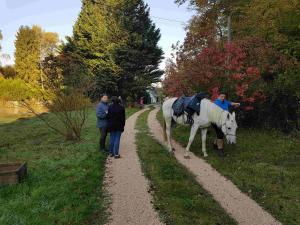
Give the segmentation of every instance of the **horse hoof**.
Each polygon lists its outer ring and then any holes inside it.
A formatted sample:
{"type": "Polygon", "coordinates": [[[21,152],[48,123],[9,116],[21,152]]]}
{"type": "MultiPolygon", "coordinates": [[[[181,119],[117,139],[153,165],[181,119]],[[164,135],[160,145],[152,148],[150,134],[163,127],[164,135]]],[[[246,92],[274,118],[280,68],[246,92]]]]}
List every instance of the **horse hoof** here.
{"type": "Polygon", "coordinates": [[[188,155],[184,155],[185,160],[186,159],[190,159],[190,156],[188,155]]]}
{"type": "Polygon", "coordinates": [[[204,157],[207,158],[209,156],[206,154],[204,154],[204,157]]]}
{"type": "Polygon", "coordinates": [[[175,148],[172,148],[172,152],[175,152],[176,151],[175,148]]]}

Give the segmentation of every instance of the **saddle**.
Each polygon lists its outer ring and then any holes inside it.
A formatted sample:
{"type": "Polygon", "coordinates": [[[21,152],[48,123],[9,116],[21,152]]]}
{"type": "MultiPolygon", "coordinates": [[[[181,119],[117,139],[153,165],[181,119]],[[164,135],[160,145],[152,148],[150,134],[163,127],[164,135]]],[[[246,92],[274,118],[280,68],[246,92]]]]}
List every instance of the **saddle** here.
{"type": "Polygon", "coordinates": [[[193,113],[197,113],[197,115],[200,115],[200,104],[202,100],[203,99],[208,97],[208,95],[209,94],[200,92],[200,93],[197,94],[191,97],[183,96],[180,97],[173,103],[172,107],[174,114],[174,116],[178,117],[184,114],[187,114],[187,119],[186,124],[188,124],[193,125],[194,121],[192,117],[195,114],[193,113]]]}

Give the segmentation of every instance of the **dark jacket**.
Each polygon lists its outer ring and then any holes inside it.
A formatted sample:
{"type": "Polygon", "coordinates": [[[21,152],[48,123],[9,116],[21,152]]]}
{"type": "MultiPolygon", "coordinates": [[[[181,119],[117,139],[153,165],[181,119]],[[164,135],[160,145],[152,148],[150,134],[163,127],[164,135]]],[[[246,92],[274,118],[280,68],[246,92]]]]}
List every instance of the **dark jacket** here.
{"type": "Polygon", "coordinates": [[[123,132],[124,131],[125,121],[125,108],[122,106],[118,104],[111,104],[108,109],[108,131],[110,132],[119,131],[123,132]]]}

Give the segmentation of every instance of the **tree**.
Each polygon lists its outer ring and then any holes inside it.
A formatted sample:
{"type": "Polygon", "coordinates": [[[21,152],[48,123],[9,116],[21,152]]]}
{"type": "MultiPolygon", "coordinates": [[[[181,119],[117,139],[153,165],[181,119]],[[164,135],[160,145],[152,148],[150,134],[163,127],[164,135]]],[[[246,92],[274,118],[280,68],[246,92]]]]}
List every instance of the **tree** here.
{"type": "MultiPolygon", "coordinates": [[[[94,80],[96,85],[94,89],[90,91],[91,97],[96,99],[100,93],[107,92],[113,94],[117,93],[117,82],[119,78],[118,72],[119,74],[120,69],[113,60],[113,53],[116,48],[125,43],[127,35],[118,25],[116,18],[117,1],[95,0],[83,0],[81,11],[73,29],[73,36],[67,38],[67,42],[62,50],[64,55],[72,56],[68,59],[74,59],[82,62],[77,65],[81,65],[86,72],[86,76],[94,80]]],[[[69,76],[76,76],[76,74],[69,74],[69,76]]]]}
{"type": "Polygon", "coordinates": [[[42,31],[41,38],[41,59],[43,60],[48,56],[57,54],[58,52],[59,37],[57,33],[42,31]]]}
{"type": "Polygon", "coordinates": [[[275,1],[269,0],[262,1],[256,0],[252,0],[247,6],[240,9],[244,12],[243,15],[243,20],[236,21],[237,27],[240,28],[236,30],[237,35],[242,37],[251,35],[254,36],[258,36],[263,38],[269,42],[277,49],[290,56],[295,57],[299,62],[300,58],[300,31],[299,27],[300,19],[300,1],[280,0],[275,1]],[[259,23],[257,23],[257,18],[259,18],[259,23]]]}
{"type": "Polygon", "coordinates": [[[27,82],[37,84],[41,84],[42,87],[44,87],[44,80],[46,79],[42,71],[42,62],[45,58],[51,54],[55,54],[57,50],[58,44],[58,34],[50,32],[43,31],[41,27],[35,25],[31,27],[25,26],[21,26],[17,34],[17,37],[15,43],[16,50],[15,55],[15,67],[17,76],[27,82]]]}
{"type": "Polygon", "coordinates": [[[34,29],[27,26],[21,26],[17,34],[15,44],[16,51],[15,52],[15,67],[16,73],[18,78],[20,78],[29,83],[38,84],[40,80],[40,72],[39,65],[41,52],[40,48],[41,44],[40,34],[34,29]]]}
{"type": "Polygon", "coordinates": [[[115,51],[115,63],[121,68],[120,79],[118,82],[118,89],[120,94],[125,98],[128,96],[135,98],[142,96],[147,88],[153,83],[155,83],[159,81],[163,71],[158,68],[159,64],[162,59],[163,51],[158,46],[158,42],[160,39],[160,30],[156,28],[154,23],[150,20],[150,8],[141,0],[132,0],[125,3],[122,10],[123,15],[120,19],[121,26],[125,29],[128,34],[127,42],[115,51]]]}
{"type": "Polygon", "coordinates": [[[99,1],[84,0],[81,11],[73,31],[73,35],[68,41],[64,48],[64,53],[71,54],[76,58],[82,60],[82,64],[88,69],[87,75],[95,80],[95,84],[94,88],[91,92],[92,97],[96,97],[101,93],[106,92],[110,94],[124,95],[125,99],[128,95],[141,94],[149,84],[158,80],[162,73],[158,68],[159,63],[162,55],[162,50],[156,46],[160,37],[160,33],[149,18],[149,8],[140,0],[123,1],[123,0],[114,1],[98,0],[99,1]]]}

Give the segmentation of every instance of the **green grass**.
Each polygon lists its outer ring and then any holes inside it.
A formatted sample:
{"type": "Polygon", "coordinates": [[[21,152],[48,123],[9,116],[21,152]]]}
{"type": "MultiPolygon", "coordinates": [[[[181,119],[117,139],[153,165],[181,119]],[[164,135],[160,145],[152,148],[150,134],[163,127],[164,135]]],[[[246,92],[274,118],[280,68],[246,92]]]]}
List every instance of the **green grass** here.
{"type": "Polygon", "coordinates": [[[176,159],[167,152],[166,149],[150,136],[147,125],[147,117],[149,112],[144,112],[138,119],[136,127],[138,131],[136,139],[137,140],[138,152],[142,163],[142,167],[145,174],[150,181],[153,192],[154,202],[154,207],[159,210],[160,215],[165,224],[180,225],[226,225],[237,224],[234,220],[228,216],[225,212],[213,199],[195,180],[194,176],[189,173],[182,165],[178,163],[176,159]]]}
{"type": "MultiPolygon", "coordinates": [[[[74,225],[81,224],[104,224],[106,220],[105,201],[105,195],[102,189],[102,183],[104,174],[106,155],[97,152],[98,146],[99,133],[95,126],[96,122],[95,114],[94,110],[90,110],[87,124],[83,133],[83,140],[77,143],[64,141],[62,137],[50,130],[38,118],[33,118],[0,125],[0,162],[4,162],[24,161],[28,162],[28,176],[24,183],[13,186],[6,186],[0,187],[0,225],[31,225],[70,224],[74,225]]],[[[127,111],[127,117],[138,110],[131,109],[127,111]]]]}
{"type": "Polygon", "coordinates": [[[21,118],[21,117],[23,118],[27,118],[28,116],[29,115],[22,116],[24,115],[20,116],[22,115],[1,115],[0,113],[0,125],[2,124],[9,123],[13,122],[21,118]]]}
{"type": "MultiPolygon", "coordinates": [[[[237,146],[226,146],[227,155],[224,159],[219,157],[212,148],[212,144],[215,133],[211,129],[208,135],[208,156],[207,161],[222,174],[232,180],[243,192],[247,194],[262,206],[285,225],[300,225],[300,219],[300,143],[290,137],[285,136],[278,132],[272,131],[253,129],[237,129],[238,141],[237,146]]],[[[189,133],[189,127],[178,126],[174,130],[173,137],[184,146],[188,143],[189,133]]],[[[200,134],[196,137],[191,149],[197,156],[202,157],[200,134]]],[[[157,116],[161,123],[163,121],[161,111],[157,116]]]]}

